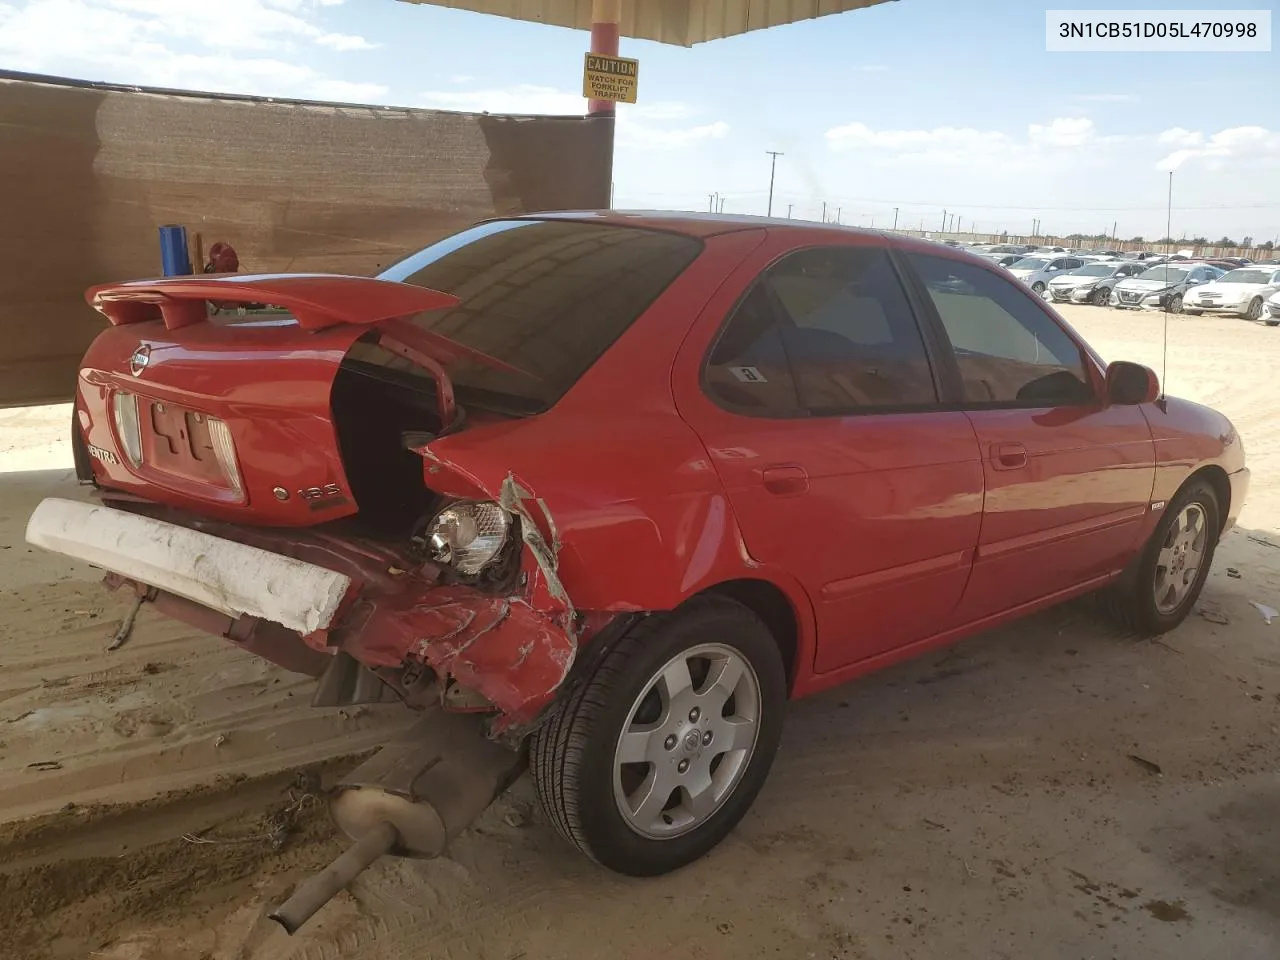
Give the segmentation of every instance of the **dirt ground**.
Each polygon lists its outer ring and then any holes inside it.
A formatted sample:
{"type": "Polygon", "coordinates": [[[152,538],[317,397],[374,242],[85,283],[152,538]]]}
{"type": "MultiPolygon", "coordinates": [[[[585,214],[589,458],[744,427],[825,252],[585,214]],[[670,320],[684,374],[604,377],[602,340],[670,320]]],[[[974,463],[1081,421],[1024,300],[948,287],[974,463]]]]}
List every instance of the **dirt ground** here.
{"type": "MultiPolygon", "coordinates": [[[[105,958],[109,960],[463,960],[771,958],[1037,958],[1275,958],[1280,952],[1280,621],[1269,626],[1251,602],[1280,606],[1280,426],[1271,389],[1280,361],[1280,331],[1226,318],[1180,318],[1169,322],[1169,391],[1226,411],[1243,435],[1255,481],[1240,527],[1222,543],[1198,613],[1177,631],[1154,643],[1118,634],[1081,602],[989,634],[791,707],[781,753],[760,799],[736,832],[711,856],[671,877],[641,881],[606,874],[567,849],[539,815],[526,777],[435,862],[382,861],[291,940],[262,917],[291,883],[339,851],[318,799],[325,782],[407,720],[397,709],[313,710],[308,683],[144,611],[128,645],[105,652],[128,604],[99,589],[94,572],[27,549],[21,537],[26,516],[42,496],[78,496],[70,465],[67,407],[0,412],[0,941],[4,957],[105,958]]],[[[1160,316],[1071,306],[1063,311],[1106,357],[1161,364],[1160,316]]]]}

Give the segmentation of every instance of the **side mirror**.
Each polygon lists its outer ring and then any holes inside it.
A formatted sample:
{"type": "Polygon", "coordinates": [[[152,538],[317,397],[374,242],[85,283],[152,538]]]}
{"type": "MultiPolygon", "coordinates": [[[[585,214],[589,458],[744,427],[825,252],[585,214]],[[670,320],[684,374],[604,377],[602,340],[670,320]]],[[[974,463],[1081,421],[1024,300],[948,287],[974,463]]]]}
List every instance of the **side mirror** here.
{"type": "Polygon", "coordinates": [[[1124,361],[1114,361],[1107,366],[1106,381],[1107,396],[1112,403],[1123,405],[1135,405],[1154,402],[1159,396],[1160,390],[1157,374],[1148,367],[1135,363],[1124,361]]]}

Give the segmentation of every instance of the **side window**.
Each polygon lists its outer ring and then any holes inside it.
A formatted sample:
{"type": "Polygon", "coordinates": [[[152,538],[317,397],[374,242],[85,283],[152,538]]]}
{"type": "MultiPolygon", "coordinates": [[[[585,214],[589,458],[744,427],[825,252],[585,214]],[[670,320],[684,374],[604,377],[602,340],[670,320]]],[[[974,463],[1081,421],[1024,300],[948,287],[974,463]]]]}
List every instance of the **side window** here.
{"type": "Polygon", "coordinates": [[[763,272],[727,322],[708,359],[705,381],[710,396],[732,409],[764,416],[831,415],[872,410],[931,406],[938,402],[932,371],[913,313],[885,251],[872,248],[834,247],[806,249],[787,255],[763,272]]]}
{"type": "Polygon", "coordinates": [[[974,265],[933,256],[912,254],[909,258],[923,280],[953,347],[967,403],[979,405],[1056,406],[1089,404],[1094,398],[1079,347],[1018,285],[974,265]]]}

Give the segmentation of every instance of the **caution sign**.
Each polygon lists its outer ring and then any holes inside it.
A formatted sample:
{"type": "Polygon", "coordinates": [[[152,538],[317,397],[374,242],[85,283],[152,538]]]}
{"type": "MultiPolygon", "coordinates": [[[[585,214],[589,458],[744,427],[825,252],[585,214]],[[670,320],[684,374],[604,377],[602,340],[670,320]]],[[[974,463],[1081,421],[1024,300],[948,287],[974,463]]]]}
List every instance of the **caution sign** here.
{"type": "Polygon", "coordinates": [[[583,96],[588,99],[617,102],[636,103],[638,83],[638,60],[588,53],[585,57],[583,96]]]}

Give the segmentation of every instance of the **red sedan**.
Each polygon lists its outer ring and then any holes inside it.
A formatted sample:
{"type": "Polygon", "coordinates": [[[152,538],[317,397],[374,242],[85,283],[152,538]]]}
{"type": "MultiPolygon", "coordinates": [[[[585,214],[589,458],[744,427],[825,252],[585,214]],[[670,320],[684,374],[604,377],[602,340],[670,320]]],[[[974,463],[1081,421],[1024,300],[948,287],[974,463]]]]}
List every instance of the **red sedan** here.
{"type": "Polygon", "coordinates": [[[674,214],[580,213],[487,221],[412,255],[376,279],[311,275],[195,277],[106,285],[88,297],[111,322],[85,356],[78,381],[75,434],[81,478],[95,485],[97,502],[45,501],[30,520],[30,542],[104,566],[110,583],[275,662],[320,677],[317,704],[334,706],[394,694],[425,715],[437,786],[400,774],[426,762],[406,748],[395,777],[373,771],[351,779],[333,805],[342,828],[402,853],[434,854],[529,762],[547,816],[569,842],[610,869],[659,875],[705,854],[735,826],[762,787],[779,741],[785,703],[1083,593],[1104,590],[1116,612],[1142,633],[1168,632],[1186,617],[1204,583],[1218,540],[1239,514],[1249,477],[1239,436],[1220,413],[1160,394],[1153,372],[1136,364],[1104,361],[1047,305],[994,266],[955,249],[887,234],[789,222],[674,214]],[[434,811],[430,829],[413,818],[425,804],[434,811]]]}

